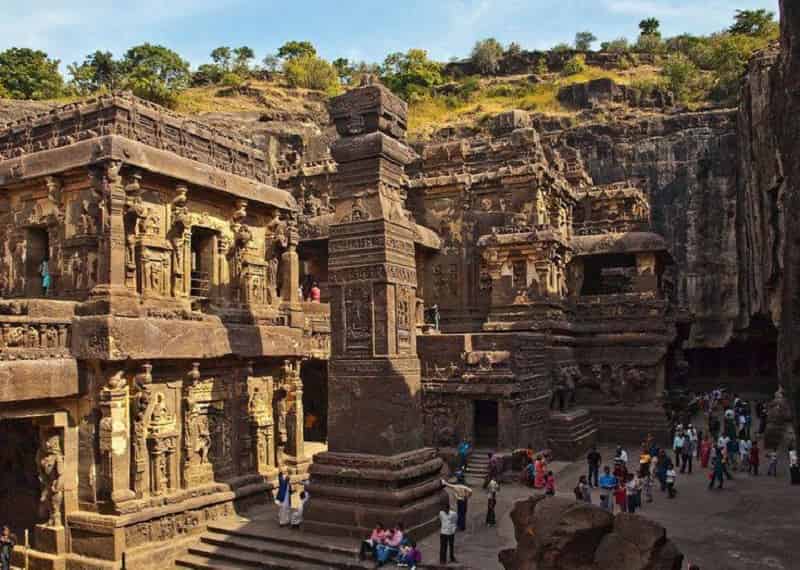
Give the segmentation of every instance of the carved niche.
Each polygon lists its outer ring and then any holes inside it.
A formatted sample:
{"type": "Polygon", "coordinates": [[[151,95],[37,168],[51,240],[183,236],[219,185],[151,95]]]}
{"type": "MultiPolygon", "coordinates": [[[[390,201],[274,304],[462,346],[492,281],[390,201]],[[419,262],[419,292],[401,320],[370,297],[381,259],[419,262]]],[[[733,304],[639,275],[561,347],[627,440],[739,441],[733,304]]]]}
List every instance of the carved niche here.
{"type": "Polygon", "coordinates": [[[344,299],[345,339],[346,352],[369,352],[371,348],[372,332],[372,296],[370,283],[358,283],[346,286],[344,299]]]}

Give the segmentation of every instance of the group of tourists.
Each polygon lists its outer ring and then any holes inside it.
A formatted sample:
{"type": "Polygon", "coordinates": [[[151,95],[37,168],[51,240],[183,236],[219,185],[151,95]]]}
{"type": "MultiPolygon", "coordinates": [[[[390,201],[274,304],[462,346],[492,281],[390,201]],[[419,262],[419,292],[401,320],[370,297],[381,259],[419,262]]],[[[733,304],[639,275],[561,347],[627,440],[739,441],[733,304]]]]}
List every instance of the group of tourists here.
{"type": "Polygon", "coordinates": [[[415,542],[406,535],[403,523],[399,522],[392,528],[386,528],[383,523],[378,522],[367,539],[362,542],[359,556],[361,560],[366,559],[367,553],[371,554],[376,563],[376,567],[380,567],[390,562],[394,562],[400,567],[415,569],[422,559],[421,553],[415,542]]]}
{"type": "Polygon", "coordinates": [[[648,437],[647,441],[643,443],[639,469],[632,472],[628,469],[628,452],[621,446],[617,446],[613,459],[613,468],[605,464],[600,475],[602,456],[594,445],[586,456],[588,472],[587,476],[581,476],[573,491],[577,500],[591,503],[591,488],[599,488],[600,507],[611,512],[634,512],[642,507],[644,501],[653,502],[653,482],[663,474],[664,485],[662,490],[668,490],[670,498],[675,496],[675,471],[670,462],[664,460],[652,438],[648,437]],[[661,458],[661,468],[658,467],[661,458]]]}
{"type": "Polygon", "coordinates": [[[279,526],[284,527],[288,526],[294,530],[298,530],[302,524],[304,510],[309,498],[309,494],[304,490],[299,493],[299,504],[296,508],[292,508],[291,503],[291,499],[293,492],[290,478],[287,470],[284,468],[278,473],[278,490],[275,499],[276,504],[279,506],[279,526]]]}
{"type": "Polygon", "coordinates": [[[537,453],[534,457],[534,451],[530,445],[528,448],[524,450],[525,464],[522,471],[522,483],[537,489],[543,490],[546,495],[555,495],[556,491],[556,480],[553,472],[548,466],[550,460],[549,456],[543,453],[537,453]]]}

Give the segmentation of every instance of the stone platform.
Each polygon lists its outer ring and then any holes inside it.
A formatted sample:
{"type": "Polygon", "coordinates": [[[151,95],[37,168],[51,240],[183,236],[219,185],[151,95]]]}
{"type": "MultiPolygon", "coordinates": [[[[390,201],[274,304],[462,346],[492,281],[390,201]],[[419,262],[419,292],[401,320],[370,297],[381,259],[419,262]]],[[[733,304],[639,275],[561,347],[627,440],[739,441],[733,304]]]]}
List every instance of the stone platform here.
{"type": "Polygon", "coordinates": [[[554,457],[558,459],[571,460],[581,457],[597,442],[598,430],[597,424],[589,410],[581,408],[562,412],[551,413],[548,428],[548,441],[554,457]]]}
{"type": "Polygon", "coordinates": [[[670,444],[669,437],[669,424],[662,408],[654,404],[642,404],[637,406],[592,406],[588,408],[598,428],[598,440],[612,444],[638,445],[643,441],[647,434],[652,434],[659,444],[670,444]]]}

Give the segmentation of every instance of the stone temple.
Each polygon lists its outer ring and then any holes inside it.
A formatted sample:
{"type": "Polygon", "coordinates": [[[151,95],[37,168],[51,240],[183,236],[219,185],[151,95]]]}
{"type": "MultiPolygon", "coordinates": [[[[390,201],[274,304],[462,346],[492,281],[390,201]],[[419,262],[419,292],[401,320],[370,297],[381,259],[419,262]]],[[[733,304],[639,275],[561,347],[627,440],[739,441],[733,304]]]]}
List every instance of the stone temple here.
{"type": "MultiPolygon", "coordinates": [[[[512,111],[491,118],[487,129],[412,146],[406,139],[407,105],[381,84],[368,83],[329,101],[333,143],[295,162],[268,156],[249,140],[121,93],[71,104],[0,126],[0,460],[0,510],[15,513],[15,533],[32,528],[31,568],[80,570],[169,567],[212,523],[270,502],[281,469],[313,496],[305,512],[305,532],[360,537],[379,520],[401,520],[419,536],[436,529],[443,465],[463,437],[488,450],[549,449],[564,460],[578,457],[594,442],[638,442],[646,432],[663,438],[668,430],[660,399],[669,379],[704,375],[703,363],[720,362],[743,377],[776,376],[775,343],[793,344],[765,320],[766,307],[783,295],[790,306],[796,285],[744,279],[772,259],[729,255],[739,236],[729,217],[742,214],[754,228],[769,217],[773,202],[736,204],[736,145],[746,148],[745,130],[732,132],[735,110],[681,115],[594,132],[512,111]],[[693,197],[681,223],[649,185],[647,164],[674,169],[693,197]],[[744,329],[763,351],[741,352],[729,340],[744,329]],[[308,300],[315,283],[322,302],[308,300]],[[735,299],[727,290],[752,287],[735,299]]],[[[784,91],[760,98],[754,85],[738,122],[748,124],[784,91]]],[[[750,64],[753,76],[790,73],[773,61],[750,64]]],[[[797,310],[785,310],[782,327],[791,332],[797,310]]],[[[776,156],[788,144],[782,131],[773,136],[776,156]]],[[[751,241],[792,233],[784,226],[751,241]]],[[[784,350],[780,370],[791,368],[792,351],[784,350]]],[[[768,175],[777,162],[763,161],[764,180],[768,175]]],[[[786,181],[796,174],[785,160],[786,181]]]]}

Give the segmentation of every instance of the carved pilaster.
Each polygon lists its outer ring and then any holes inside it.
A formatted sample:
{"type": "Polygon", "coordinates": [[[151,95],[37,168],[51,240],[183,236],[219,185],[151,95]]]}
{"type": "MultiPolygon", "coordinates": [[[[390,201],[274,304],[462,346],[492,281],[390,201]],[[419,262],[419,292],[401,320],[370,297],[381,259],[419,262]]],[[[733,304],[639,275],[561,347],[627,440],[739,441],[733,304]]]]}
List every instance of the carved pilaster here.
{"type": "Polygon", "coordinates": [[[106,386],[101,390],[99,407],[101,412],[100,429],[101,477],[100,490],[101,496],[117,504],[136,497],[130,487],[130,434],[128,409],[129,403],[129,388],[121,370],[111,375],[106,386]]]}

